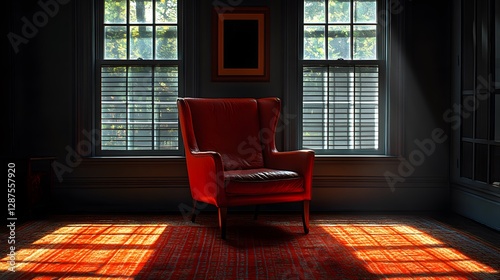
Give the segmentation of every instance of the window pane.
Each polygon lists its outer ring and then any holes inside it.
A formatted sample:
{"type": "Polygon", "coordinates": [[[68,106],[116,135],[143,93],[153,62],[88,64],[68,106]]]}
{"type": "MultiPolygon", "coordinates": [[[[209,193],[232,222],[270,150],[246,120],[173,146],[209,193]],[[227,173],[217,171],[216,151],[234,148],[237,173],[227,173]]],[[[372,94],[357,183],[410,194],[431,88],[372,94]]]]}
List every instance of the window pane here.
{"type": "Polygon", "coordinates": [[[460,158],[461,163],[460,168],[461,166],[461,176],[467,178],[472,179],[473,169],[473,143],[463,142],[461,144],[461,160],[460,158]]]}
{"type": "Polygon", "coordinates": [[[164,59],[177,60],[177,26],[156,26],[156,59],[164,59]]]}
{"type": "Polygon", "coordinates": [[[151,67],[130,67],[128,75],[128,84],[127,121],[127,149],[152,149],[152,124],[153,120],[152,107],[152,71],[151,67]]]}
{"type": "Polygon", "coordinates": [[[130,26],[130,59],[153,59],[152,52],[152,26],[130,26]]]}
{"type": "Polygon", "coordinates": [[[500,141],[500,94],[496,94],[495,96],[494,94],[495,101],[495,105],[494,109],[495,111],[494,115],[495,115],[494,123],[495,131],[494,136],[494,140],[499,141],[500,141]]]}
{"type": "Polygon", "coordinates": [[[346,60],[351,59],[350,40],[350,25],[336,25],[334,26],[329,26],[328,33],[328,59],[333,59],[335,60],[341,58],[346,60]]]}
{"type": "MultiPolygon", "coordinates": [[[[466,110],[464,110],[464,113],[460,113],[459,115],[461,119],[462,126],[461,127],[461,131],[462,137],[473,138],[473,119],[474,121],[473,113],[466,110]]],[[[473,108],[475,103],[473,95],[463,95],[461,98],[461,105],[464,106],[472,106],[469,108],[473,108]]]]}
{"type": "Polygon", "coordinates": [[[319,150],[351,150],[356,149],[375,150],[379,148],[378,129],[379,116],[378,101],[378,67],[303,67],[303,147],[319,150]]]}
{"type": "Polygon", "coordinates": [[[354,22],[357,23],[376,23],[376,13],[377,9],[376,4],[376,0],[354,0],[354,22]]]}
{"type": "Polygon", "coordinates": [[[329,113],[327,116],[331,124],[330,125],[328,133],[328,143],[329,149],[354,149],[354,110],[354,67],[330,67],[328,77],[329,81],[328,86],[328,97],[329,101],[327,105],[329,113]]]}
{"type": "Polygon", "coordinates": [[[104,49],[105,47],[104,54],[104,59],[127,59],[127,31],[126,27],[122,26],[106,26],[104,32],[105,32],[104,49]]]}
{"type": "Polygon", "coordinates": [[[351,22],[350,17],[350,12],[351,4],[349,0],[329,0],[329,23],[349,23],[351,22]]]}
{"type": "Polygon", "coordinates": [[[325,1],[323,0],[305,0],[304,3],[304,23],[325,23],[325,1]]]}
{"type": "Polygon", "coordinates": [[[101,71],[101,130],[102,134],[101,145],[102,150],[178,150],[178,134],[176,101],[178,94],[178,67],[171,67],[103,67],[101,71]]]}
{"type": "Polygon", "coordinates": [[[361,26],[354,26],[354,47],[353,45],[354,51],[354,59],[361,60],[365,60],[376,59],[376,34],[377,34],[375,25],[366,25],[361,26]]]}
{"type": "Polygon", "coordinates": [[[474,170],[475,172],[474,179],[478,181],[487,182],[488,162],[487,163],[488,157],[488,145],[479,144],[475,144],[475,153],[474,170]]]}
{"type": "Polygon", "coordinates": [[[130,15],[129,13],[130,18],[129,22],[132,23],[152,23],[153,21],[153,15],[152,0],[130,0],[130,15]]]}
{"type": "Polygon", "coordinates": [[[495,182],[500,183],[500,146],[492,146],[491,159],[491,172],[490,170],[491,178],[491,183],[495,182]]]}
{"type": "Polygon", "coordinates": [[[125,0],[105,0],[105,4],[104,23],[126,23],[127,19],[127,1],[125,0]]]}
{"type": "Polygon", "coordinates": [[[359,148],[370,149],[378,149],[378,137],[379,133],[378,128],[378,117],[379,113],[378,108],[378,90],[379,86],[378,79],[378,67],[355,67],[355,98],[354,102],[355,126],[355,146],[359,148]]]}
{"type": "Polygon", "coordinates": [[[327,78],[328,73],[326,67],[304,67],[303,72],[303,146],[312,148],[313,149],[328,149],[327,145],[323,141],[325,137],[323,137],[324,132],[328,127],[328,119],[323,117],[324,114],[328,112],[325,107],[327,100],[327,91],[328,93],[327,78]]]}
{"type": "Polygon", "coordinates": [[[127,78],[126,67],[103,67],[101,71],[101,148],[104,150],[117,150],[124,149],[126,145],[126,134],[127,112],[126,104],[127,100],[127,78]]]}
{"type": "MultiPolygon", "coordinates": [[[[477,97],[477,94],[475,99],[476,107],[475,111],[470,111],[471,115],[475,114],[475,139],[489,139],[489,125],[490,125],[489,121],[490,117],[489,112],[489,99],[482,99],[477,97]]],[[[490,94],[484,92],[480,94],[490,94]]],[[[465,111],[469,107],[465,107],[465,111]]]]}
{"type": "Polygon", "coordinates": [[[475,81],[474,76],[474,69],[475,47],[475,24],[474,11],[475,1],[462,1],[463,9],[462,7],[461,39],[462,44],[461,48],[462,52],[461,63],[464,67],[461,67],[462,71],[462,90],[473,90],[475,81]]]}
{"type": "Polygon", "coordinates": [[[156,17],[155,22],[158,23],[177,23],[177,0],[156,0],[156,17]]]}
{"type": "Polygon", "coordinates": [[[325,59],[325,31],[324,26],[304,26],[304,59],[309,59],[314,60],[321,59],[325,59]]]}
{"type": "Polygon", "coordinates": [[[155,90],[155,118],[155,128],[154,133],[155,149],[165,150],[168,149],[174,150],[178,148],[178,114],[176,102],[178,94],[178,74],[177,67],[159,67],[155,69],[154,92],[155,90]]]}
{"type": "MultiPolygon", "coordinates": [[[[133,121],[128,124],[127,129],[127,150],[152,150],[152,123],[143,123],[140,121],[133,121]]],[[[130,108],[134,110],[144,109],[142,108],[130,108]]]]}

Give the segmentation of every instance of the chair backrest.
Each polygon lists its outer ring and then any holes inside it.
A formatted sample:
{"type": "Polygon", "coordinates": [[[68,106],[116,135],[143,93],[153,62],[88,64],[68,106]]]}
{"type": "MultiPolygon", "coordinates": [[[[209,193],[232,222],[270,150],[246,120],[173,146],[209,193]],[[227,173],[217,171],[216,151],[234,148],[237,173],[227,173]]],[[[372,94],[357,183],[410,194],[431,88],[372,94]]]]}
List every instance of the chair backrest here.
{"type": "MultiPolygon", "coordinates": [[[[263,130],[267,133],[266,137],[271,138],[274,145],[274,130],[272,120],[263,120],[263,118],[277,116],[280,112],[261,112],[267,106],[262,106],[263,102],[252,98],[179,98],[180,114],[185,114],[180,118],[184,118],[184,127],[180,128],[186,130],[188,139],[183,139],[187,149],[198,151],[215,151],[221,154],[225,170],[248,169],[264,167],[263,145],[270,143],[263,143],[262,138],[263,130]]],[[[271,100],[279,103],[279,99],[266,98],[268,104],[271,100]]]]}

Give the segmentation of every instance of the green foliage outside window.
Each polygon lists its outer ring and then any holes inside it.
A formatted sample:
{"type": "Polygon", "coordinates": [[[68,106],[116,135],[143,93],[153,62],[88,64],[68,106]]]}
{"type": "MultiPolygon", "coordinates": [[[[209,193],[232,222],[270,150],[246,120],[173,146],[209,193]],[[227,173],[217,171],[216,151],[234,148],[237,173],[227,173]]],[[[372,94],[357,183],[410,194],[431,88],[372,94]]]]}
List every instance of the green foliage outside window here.
{"type": "Polygon", "coordinates": [[[303,59],[308,60],[335,60],[340,59],[349,60],[353,59],[358,60],[365,60],[376,59],[377,14],[376,5],[376,0],[304,0],[304,42],[303,59]]]}
{"type": "Polygon", "coordinates": [[[127,5],[127,0],[106,0],[104,13],[104,58],[121,60],[132,59],[137,59],[176,60],[178,51],[177,45],[178,40],[177,21],[177,0],[155,0],[154,6],[152,0],[129,0],[127,5]]]}

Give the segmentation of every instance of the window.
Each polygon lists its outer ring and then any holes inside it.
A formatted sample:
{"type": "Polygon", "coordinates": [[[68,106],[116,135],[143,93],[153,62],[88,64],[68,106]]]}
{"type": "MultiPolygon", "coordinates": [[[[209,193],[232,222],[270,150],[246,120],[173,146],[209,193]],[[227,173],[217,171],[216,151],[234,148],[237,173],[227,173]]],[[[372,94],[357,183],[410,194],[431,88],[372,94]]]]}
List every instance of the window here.
{"type": "Polygon", "coordinates": [[[101,155],[140,154],[169,153],[176,153],[179,149],[179,133],[176,100],[180,93],[179,85],[181,61],[179,57],[179,37],[180,31],[177,0],[102,0],[99,5],[102,9],[97,18],[99,19],[96,58],[96,65],[99,79],[98,88],[96,124],[101,133],[101,142],[96,152],[101,155]]]}
{"type": "Polygon", "coordinates": [[[319,154],[385,154],[385,123],[384,105],[385,95],[385,49],[384,45],[385,27],[378,22],[380,9],[384,6],[381,1],[373,0],[305,0],[303,5],[302,54],[301,66],[299,74],[302,78],[302,147],[314,149],[319,154]]]}
{"type": "Polygon", "coordinates": [[[456,107],[448,112],[446,116],[448,121],[452,124],[452,128],[458,130],[460,142],[459,151],[460,160],[459,171],[460,177],[466,182],[476,186],[480,186],[483,190],[492,190],[497,191],[500,184],[500,60],[500,46],[498,39],[500,35],[500,0],[493,1],[462,1],[461,59],[460,98],[456,107]],[[491,17],[483,16],[490,13],[491,17]]]}

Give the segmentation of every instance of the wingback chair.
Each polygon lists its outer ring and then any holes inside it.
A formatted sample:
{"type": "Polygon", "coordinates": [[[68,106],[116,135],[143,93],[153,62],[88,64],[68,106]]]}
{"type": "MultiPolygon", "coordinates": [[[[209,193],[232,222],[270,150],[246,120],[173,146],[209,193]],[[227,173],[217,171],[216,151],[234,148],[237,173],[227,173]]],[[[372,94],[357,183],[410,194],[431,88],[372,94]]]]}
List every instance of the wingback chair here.
{"type": "Polygon", "coordinates": [[[302,220],[305,234],[309,233],[309,214],[314,156],[314,150],[302,150],[279,152],[275,145],[275,134],[281,109],[281,102],[279,98],[178,98],[177,102],[184,147],[191,194],[193,199],[193,209],[191,220],[195,221],[197,212],[196,203],[201,202],[216,206],[218,210],[219,223],[221,238],[226,240],[226,219],[228,207],[293,202],[303,202],[302,220]]]}

